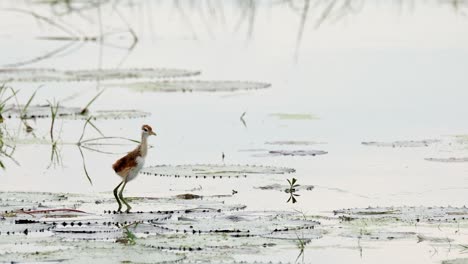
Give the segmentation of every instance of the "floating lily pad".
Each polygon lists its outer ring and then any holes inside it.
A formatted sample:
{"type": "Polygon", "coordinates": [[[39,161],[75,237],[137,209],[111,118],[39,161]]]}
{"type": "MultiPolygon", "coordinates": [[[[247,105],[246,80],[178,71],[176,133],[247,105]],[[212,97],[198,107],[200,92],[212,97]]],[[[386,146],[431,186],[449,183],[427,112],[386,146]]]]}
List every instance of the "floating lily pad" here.
{"type": "Polygon", "coordinates": [[[257,251],[265,247],[272,247],[276,245],[272,239],[257,237],[253,239],[249,237],[238,237],[228,236],[222,233],[202,234],[194,235],[190,233],[183,233],[181,234],[176,234],[152,236],[147,239],[143,242],[146,246],[150,246],[161,250],[184,251],[206,252],[207,251],[211,252],[215,251],[219,252],[223,252],[231,254],[235,252],[257,251]]]}
{"type": "Polygon", "coordinates": [[[84,116],[79,115],[73,116],[76,118],[86,119],[90,116],[92,116],[94,120],[102,120],[110,119],[114,120],[121,119],[145,118],[151,115],[149,112],[145,112],[137,110],[99,110],[97,111],[91,112],[84,116]]]}
{"type": "Polygon", "coordinates": [[[324,155],[329,153],[327,151],[317,150],[270,150],[267,155],[272,156],[311,156],[324,155]]]}
{"type": "Polygon", "coordinates": [[[268,237],[280,232],[290,232],[293,234],[300,230],[306,230],[313,229],[320,223],[310,220],[302,219],[298,213],[284,212],[272,212],[242,211],[224,215],[218,214],[217,216],[201,215],[188,221],[170,219],[164,222],[164,227],[176,232],[198,234],[225,234],[237,237],[240,236],[264,236],[268,237]]]}
{"type": "Polygon", "coordinates": [[[343,237],[356,238],[370,240],[387,240],[404,239],[413,238],[416,236],[416,232],[412,232],[390,231],[385,231],[380,230],[376,231],[372,231],[354,232],[344,232],[339,235],[343,237]]]}
{"type": "MultiPolygon", "coordinates": [[[[140,245],[127,246],[116,243],[101,242],[93,241],[94,242],[68,243],[63,243],[56,245],[47,247],[48,250],[40,250],[29,253],[18,253],[20,252],[0,254],[0,261],[5,262],[49,262],[72,263],[149,263],[165,263],[181,261],[185,258],[183,255],[155,250],[151,248],[140,245]]],[[[43,245],[37,245],[39,248],[43,245]]]]}
{"type": "Polygon", "coordinates": [[[33,82],[56,81],[61,82],[78,81],[105,80],[109,80],[134,78],[158,78],[181,77],[191,76],[200,74],[200,71],[194,71],[179,69],[152,68],[132,69],[109,69],[77,70],[72,70],[64,71],[56,69],[39,68],[19,69],[11,68],[13,69],[0,69],[0,82],[9,82],[13,81],[22,82],[33,82]]]}
{"type": "Polygon", "coordinates": [[[272,145],[294,145],[292,146],[301,145],[312,145],[327,144],[323,142],[307,141],[267,141],[269,142],[265,142],[265,144],[272,145]]]}
{"type": "Polygon", "coordinates": [[[442,264],[468,264],[468,258],[456,258],[458,259],[446,260],[442,261],[442,264]]]}
{"type": "Polygon", "coordinates": [[[239,151],[250,152],[254,152],[253,156],[255,157],[259,157],[290,156],[315,156],[328,154],[328,152],[327,151],[319,150],[278,150],[258,149],[244,149],[239,151]]]}
{"type": "Polygon", "coordinates": [[[464,157],[460,158],[451,157],[449,158],[425,158],[425,160],[430,161],[436,162],[453,163],[461,163],[468,162],[468,157],[464,157]]]}
{"type": "Polygon", "coordinates": [[[142,169],[140,173],[151,175],[166,177],[200,178],[229,178],[233,177],[237,178],[258,175],[270,175],[287,174],[295,172],[295,170],[290,168],[249,165],[230,165],[208,164],[192,165],[164,165],[154,166],[142,169]]]}
{"type": "Polygon", "coordinates": [[[10,212],[19,210],[23,210],[26,212],[29,210],[38,210],[45,209],[59,205],[72,206],[76,202],[68,200],[68,197],[62,194],[42,193],[10,192],[0,192],[0,206],[1,210],[0,214],[6,212],[10,212]]]}
{"type": "Polygon", "coordinates": [[[362,145],[368,146],[385,147],[401,148],[422,147],[427,147],[433,144],[441,142],[440,140],[436,139],[429,139],[425,140],[419,140],[415,141],[411,140],[407,140],[388,142],[376,142],[372,141],[366,142],[362,142],[362,145]]]}
{"type": "Polygon", "coordinates": [[[447,237],[436,237],[428,236],[421,234],[419,234],[417,235],[418,243],[424,242],[439,243],[450,243],[454,241],[454,240],[447,237]]]}
{"type": "MultiPolygon", "coordinates": [[[[254,187],[255,189],[266,190],[272,190],[288,192],[290,187],[289,185],[279,184],[273,184],[269,185],[254,187]]],[[[303,190],[311,191],[316,187],[312,185],[300,185],[294,188],[296,191],[303,190]]]]}
{"type": "Polygon", "coordinates": [[[272,116],[282,120],[313,120],[320,119],[316,116],[311,114],[290,113],[274,113],[269,115],[272,116]]]}
{"type": "MultiPolygon", "coordinates": [[[[57,117],[67,119],[81,119],[85,120],[92,116],[94,120],[111,119],[121,119],[142,118],[146,117],[150,115],[150,113],[136,110],[100,110],[83,114],[81,108],[73,107],[66,107],[60,106],[57,111],[57,117]]],[[[7,107],[8,110],[2,115],[6,118],[23,118],[27,119],[46,118],[51,118],[51,111],[50,106],[46,105],[34,105],[26,107],[28,108],[24,112],[24,106],[13,106],[7,107]]]]}
{"type": "Polygon", "coordinates": [[[464,207],[408,207],[404,206],[402,207],[374,207],[350,209],[335,210],[334,213],[339,216],[344,220],[366,219],[383,220],[393,220],[409,222],[454,222],[462,220],[468,220],[468,208],[464,207]]]}
{"type": "Polygon", "coordinates": [[[269,88],[271,85],[267,83],[240,81],[211,81],[193,80],[191,81],[165,81],[143,82],[132,83],[112,84],[108,86],[127,88],[144,92],[228,92],[253,90],[269,88]]]}

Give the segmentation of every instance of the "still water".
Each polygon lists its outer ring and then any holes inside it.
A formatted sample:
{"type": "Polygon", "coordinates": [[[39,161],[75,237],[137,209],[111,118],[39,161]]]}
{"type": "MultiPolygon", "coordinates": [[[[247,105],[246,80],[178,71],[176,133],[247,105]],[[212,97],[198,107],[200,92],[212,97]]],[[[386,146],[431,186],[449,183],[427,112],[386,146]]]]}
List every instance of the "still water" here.
{"type": "MultiPolygon", "coordinates": [[[[104,135],[139,139],[140,128],[143,123],[152,125],[158,136],[150,139],[151,146],[145,165],[178,164],[247,164],[296,168],[295,175],[262,176],[239,179],[191,179],[165,178],[141,175],[127,187],[126,192],[132,196],[169,197],[194,188],[199,195],[237,194],[227,199],[225,203],[241,203],[251,210],[297,210],[312,215],[329,215],[334,209],[375,206],[464,206],[468,186],[468,165],[463,162],[438,162],[425,160],[429,158],[468,158],[467,141],[456,140],[468,132],[466,99],[468,79],[468,3],[460,1],[190,1],[113,1],[97,4],[92,1],[59,1],[55,3],[24,1],[1,1],[0,6],[0,34],[1,66],[11,68],[53,68],[62,70],[152,68],[172,68],[201,71],[201,75],[181,78],[185,80],[250,81],[270,83],[272,87],[265,89],[229,92],[175,92],[169,93],[127,89],[124,85],[134,80],[63,82],[9,82],[10,86],[19,90],[18,101],[25,102],[40,85],[33,103],[42,104],[55,100],[68,107],[82,107],[104,88],[104,93],[91,105],[91,111],[133,109],[152,113],[143,119],[98,120],[94,123],[104,135]],[[297,204],[286,203],[288,195],[274,190],[262,191],[254,187],[272,184],[287,184],[286,178],[296,177],[301,185],[315,185],[313,191],[302,191],[297,204]],[[389,142],[436,139],[436,143],[420,147],[384,147],[362,145],[362,142],[389,142]],[[288,156],[264,155],[277,150],[309,151],[322,150],[328,154],[312,156],[288,156]],[[316,144],[268,144],[277,141],[308,141],[316,144]]],[[[111,196],[111,191],[120,182],[110,166],[122,154],[106,154],[85,150],[82,157],[76,143],[82,133],[84,121],[59,119],[55,129],[60,138],[58,162],[51,161],[51,146],[49,140],[50,118],[29,121],[35,132],[27,133],[19,120],[7,119],[4,125],[16,147],[12,160],[3,158],[6,169],[0,172],[2,179],[0,191],[53,192],[111,196]],[[83,171],[83,158],[92,181],[92,186],[83,171]]],[[[438,263],[442,260],[459,257],[459,248],[432,256],[431,247],[404,240],[381,245],[369,243],[368,254],[359,255],[354,241],[325,237],[306,248],[305,262],[334,263],[348,261],[354,263],[438,263]]],[[[273,260],[294,261],[297,251],[279,250],[273,260]]],[[[111,150],[121,153],[132,149],[135,145],[109,146],[111,150]]],[[[87,138],[100,136],[88,127],[87,138]]],[[[247,255],[245,261],[266,260],[247,255]]]]}

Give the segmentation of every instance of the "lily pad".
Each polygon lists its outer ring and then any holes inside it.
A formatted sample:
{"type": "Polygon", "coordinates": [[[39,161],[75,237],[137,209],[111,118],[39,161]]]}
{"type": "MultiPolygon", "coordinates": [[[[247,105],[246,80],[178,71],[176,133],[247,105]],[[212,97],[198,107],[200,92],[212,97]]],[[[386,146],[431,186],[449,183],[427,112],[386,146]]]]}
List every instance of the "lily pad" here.
{"type": "Polygon", "coordinates": [[[272,113],[274,114],[270,114],[270,116],[275,117],[281,120],[315,120],[320,119],[316,116],[311,114],[291,113],[272,113]]]}
{"type": "Polygon", "coordinates": [[[110,84],[108,86],[127,88],[143,92],[228,92],[252,90],[263,89],[269,88],[271,85],[267,83],[240,81],[212,81],[193,80],[189,81],[165,81],[143,82],[132,83],[110,84]]]}
{"type": "Polygon", "coordinates": [[[415,141],[411,140],[407,140],[388,142],[376,142],[374,141],[362,142],[362,145],[368,146],[385,147],[402,148],[423,147],[427,147],[433,144],[441,142],[440,140],[436,139],[428,139],[426,140],[417,140],[415,141]]]}
{"type": "MultiPolygon", "coordinates": [[[[146,117],[150,115],[150,113],[136,110],[100,110],[83,114],[82,113],[82,109],[77,107],[68,107],[60,106],[57,111],[57,118],[70,119],[78,119],[87,120],[91,115],[94,120],[111,119],[121,119],[142,118],[146,117]]],[[[3,115],[4,117],[9,118],[22,118],[26,119],[47,118],[51,118],[51,111],[50,106],[46,105],[35,105],[31,106],[28,106],[26,110],[24,110],[24,106],[9,106],[3,115]]]]}
{"type": "Polygon", "coordinates": [[[464,207],[413,207],[404,206],[400,207],[374,207],[350,209],[335,210],[334,213],[344,220],[349,221],[359,219],[382,220],[394,220],[414,223],[417,222],[455,222],[464,220],[468,220],[468,208],[464,207]]]}
{"type": "Polygon", "coordinates": [[[82,70],[72,70],[64,71],[56,69],[40,68],[19,69],[13,68],[8,68],[4,69],[0,69],[0,82],[10,82],[14,81],[21,82],[37,82],[54,81],[61,82],[78,81],[109,80],[134,78],[158,78],[181,77],[199,75],[200,71],[194,71],[179,69],[151,68],[131,69],[104,69],[82,70]]]}
{"type": "Polygon", "coordinates": [[[167,252],[160,251],[137,244],[130,247],[128,246],[115,243],[102,242],[92,241],[94,242],[68,243],[62,243],[56,246],[49,246],[47,251],[43,250],[27,253],[8,253],[0,255],[0,261],[5,262],[49,262],[72,263],[124,263],[128,262],[135,263],[165,263],[181,261],[185,258],[183,255],[167,252]]]}
{"type": "MultiPolygon", "coordinates": [[[[271,184],[269,185],[254,187],[255,189],[266,190],[274,190],[279,191],[288,192],[290,188],[290,186],[281,184],[271,184]]],[[[316,187],[312,185],[300,185],[294,188],[296,191],[303,190],[311,191],[316,187]]]]}
{"type": "Polygon", "coordinates": [[[265,142],[265,144],[270,145],[289,145],[296,146],[305,145],[312,145],[327,144],[323,142],[307,141],[291,141],[287,140],[289,141],[271,141],[265,142]]]}
{"type": "Polygon", "coordinates": [[[165,228],[167,228],[178,233],[207,234],[227,234],[235,237],[252,236],[261,236],[269,237],[280,232],[282,233],[289,232],[293,235],[284,239],[289,239],[293,237],[295,239],[298,237],[293,236],[297,231],[313,229],[320,224],[316,221],[303,219],[300,214],[288,212],[279,212],[243,211],[240,212],[234,212],[227,215],[218,214],[217,216],[201,215],[188,221],[171,219],[163,223],[165,228]]]}
{"type": "Polygon", "coordinates": [[[315,156],[328,154],[328,152],[327,151],[319,150],[278,150],[258,149],[243,149],[238,151],[247,152],[251,152],[255,153],[251,156],[258,157],[266,157],[285,156],[315,156]]]}
{"type": "Polygon", "coordinates": [[[368,240],[388,240],[415,238],[416,234],[415,232],[411,232],[393,231],[375,230],[377,231],[358,232],[360,233],[354,232],[345,232],[340,234],[340,236],[345,237],[352,238],[356,238],[368,240]]]}
{"type": "Polygon", "coordinates": [[[451,163],[461,163],[468,162],[468,157],[464,157],[460,158],[451,157],[449,158],[425,158],[425,160],[430,161],[436,162],[451,163]]]}
{"type": "Polygon", "coordinates": [[[161,165],[149,167],[142,169],[141,173],[145,174],[165,177],[188,178],[212,179],[219,178],[235,178],[259,175],[270,175],[287,174],[295,172],[296,170],[289,168],[265,166],[249,165],[231,165],[209,164],[193,164],[191,165],[161,165]]]}
{"type": "Polygon", "coordinates": [[[329,153],[327,151],[317,150],[270,150],[267,155],[272,156],[311,156],[324,155],[329,153]]]}
{"type": "Polygon", "coordinates": [[[468,264],[468,258],[456,258],[458,259],[446,260],[442,261],[442,264],[468,264]]]}

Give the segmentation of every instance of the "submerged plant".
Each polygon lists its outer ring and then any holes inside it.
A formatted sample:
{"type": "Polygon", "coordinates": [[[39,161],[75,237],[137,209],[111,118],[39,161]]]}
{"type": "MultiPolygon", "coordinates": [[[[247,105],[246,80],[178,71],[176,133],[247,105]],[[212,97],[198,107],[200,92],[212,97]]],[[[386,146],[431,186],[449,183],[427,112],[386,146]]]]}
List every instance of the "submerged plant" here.
{"type": "Polygon", "coordinates": [[[300,237],[296,234],[297,239],[296,244],[298,248],[300,251],[295,261],[296,264],[301,257],[302,255],[302,262],[304,262],[305,255],[304,253],[305,247],[307,243],[307,242],[303,237],[300,237]]]}
{"type": "Polygon", "coordinates": [[[51,161],[50,165],[55,164],[59,164],[60,162],[60,155],[57,147],[58,137],[56,140],[54,137],[54,132],[55,122],[58,112],[59,106],[59,102],[53,102],[55,103],[48,102],[50,107],[51,115],[51,124],[49,134],[50,132],[51,144],[51,148],[52,146],[51,153],[51,161]]]}
{"type": "Polygon", "coordinates": [[[138,222],[136,222],[123,226],[122,228],[124,231],[124,236],[121,238],[117,239],[117,241],[116,242],[128,245],[136,245],[136,240],[137,238],[135,234],[128,228],[132,226],[133,224],[135,230],[138,225],[138,222]]]}
{"type": "Polygon", "coordinates": [[[287,180],[289,184],[289,188],[285,190],[287,194],[288,192],[290,195],[289,199],[286,201],[289,202],[296,203],[297,201],[296,197],[300,195],[295,192],[297,191],[296,189],[301,185],[297,184],[296,185],[297,179],[295,178],[290,179],[292,180],[287,179],[287,180]]]}

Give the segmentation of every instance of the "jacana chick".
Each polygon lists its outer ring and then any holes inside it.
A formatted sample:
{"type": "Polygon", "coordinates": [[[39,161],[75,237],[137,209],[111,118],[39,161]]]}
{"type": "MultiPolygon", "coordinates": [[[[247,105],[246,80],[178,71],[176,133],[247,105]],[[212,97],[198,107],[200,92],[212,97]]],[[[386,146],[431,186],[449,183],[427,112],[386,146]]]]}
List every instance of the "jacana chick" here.
{"type": "Polygon", "coordinates": [[[124,189],[127,183],[132,180],[136,177],[143,166],[147,155],[148,149],[148,137],[151,135],[156,135],[152,129],[149,125],[143,125],[141,133],[141,141],[137,148],[130,152],[126,155],[115,162],[112,167],[117,175],[119,175],[122,179],[113,192],[119,206],[117,211],[121,213],[122,201],[127,207],[126,213],[130,212],[131,207],[125,199],[124,200],[123,193],[124,189]],[[119,193],[119,186],[123,185],[119,193]]]}

